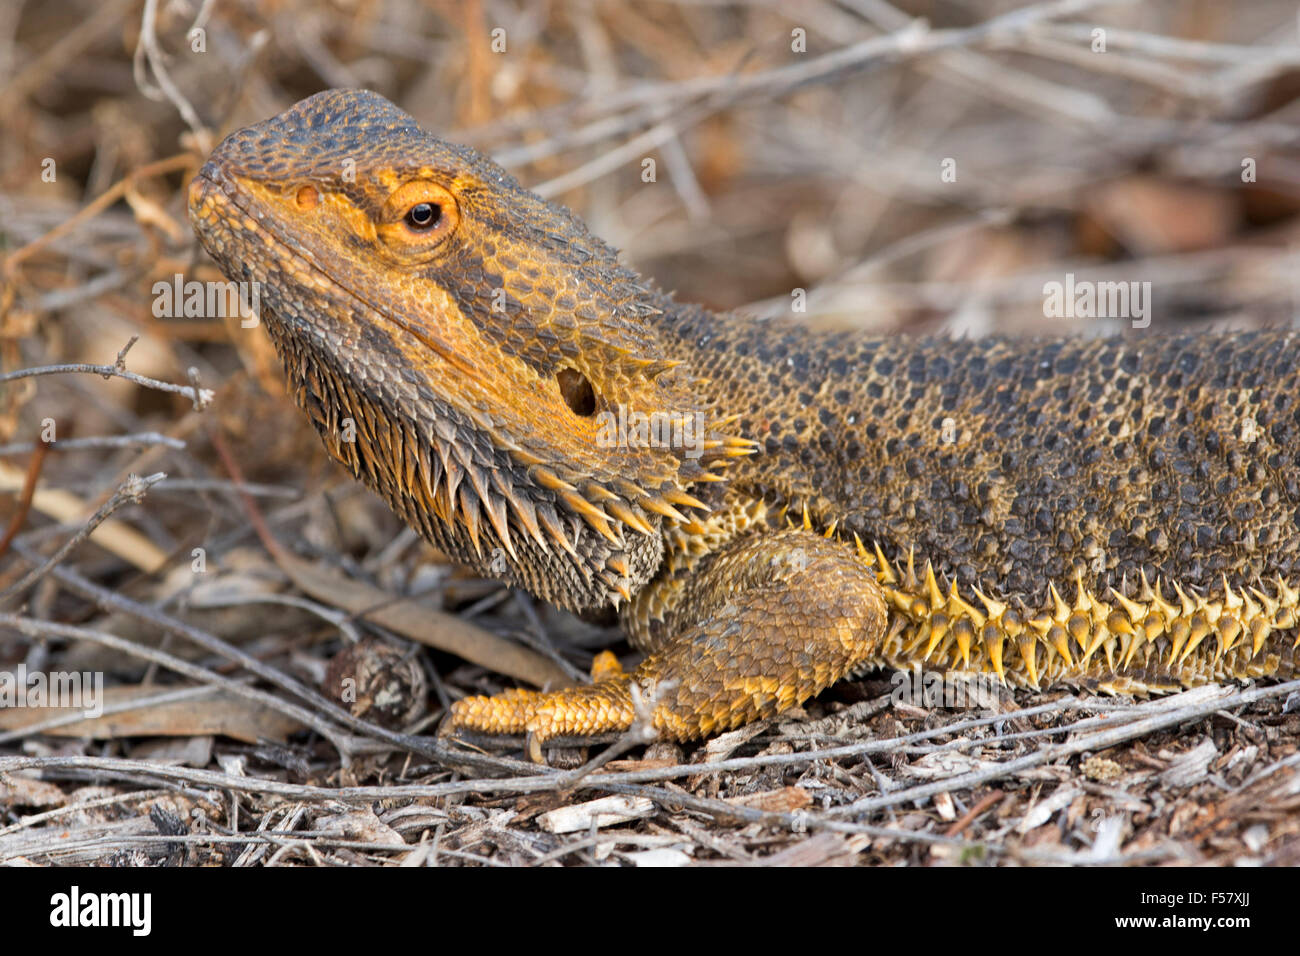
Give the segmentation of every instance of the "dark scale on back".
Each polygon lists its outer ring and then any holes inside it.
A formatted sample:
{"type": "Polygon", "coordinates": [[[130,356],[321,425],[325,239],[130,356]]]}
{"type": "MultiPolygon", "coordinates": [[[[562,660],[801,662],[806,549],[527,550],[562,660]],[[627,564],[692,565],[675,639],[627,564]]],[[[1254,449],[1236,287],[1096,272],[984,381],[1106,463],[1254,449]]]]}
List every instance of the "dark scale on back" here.
{"type": "Polygon", "coordinates": [[[865,349],[849,335],[826,335],[821,360],[808,360],[797,373],[780,360],[783,339],[800,333],[741,320],[726,324],[713,340],[732,343],[707,357],[703,371],[727,384],[727,399],[764,405],[770,425],[763,455],[743,461],[732,471],[735,484],[753,479],[781,504],[808,505],[820,516],[881,545],[890,560],[906,559],[909,546],[962,586],[1031,607],[1043,606],[1047,581],[1070,580],[1078,568],[1096,589],[1135,587],[1141,573],[1210,590],[1225,572],[1247,579],[1295,576],[1300,548],[1294,529],[1300,494],[1297,411],[1283,422],[1276,411],[1294,405],[1284,397],[1299,388],[1300,336],[1275,333],[1242,334],[1230,339],[1147,335],[1115,340],[971,341],[880,339],[865,349]],[[807,416],[804,394],[826,395],[835,414],[807,416]],[[786,384],[754,390],[753,365],[786,384]],[[851,486],[856,494],[847,500],[826,491],[851,486]],[[792,445],[810,454],[793,456],[799,467],[790,469],[792,445]]]}

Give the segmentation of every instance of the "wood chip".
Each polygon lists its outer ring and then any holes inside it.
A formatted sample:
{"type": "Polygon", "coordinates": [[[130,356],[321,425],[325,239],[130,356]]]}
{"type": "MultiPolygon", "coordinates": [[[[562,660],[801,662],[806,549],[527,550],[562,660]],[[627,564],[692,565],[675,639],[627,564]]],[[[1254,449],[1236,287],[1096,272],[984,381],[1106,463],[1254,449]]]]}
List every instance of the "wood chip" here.
{"type": "Polygon", "coordinates": [[[951,822],[956,819],[956,811],[951,794],[945,791],[935,795],[933,802],[940,818],[946,821],[951,822]]]}
{"type": "Polygon", "coordinates": [[[677,867],[690,865],[693,861],[689,855],[681,850],[673,848],[657,848],[649,850],[629,853],[625,855],[638,867],[677,867]]]}
{"type": "Polygon", "coordinates": [[[597,828],[615,825],[650,816],[655,812],[655,805],[650,798],[615,795],[594,800],[584,803],[555,809],[542,814],[537,818],[539,826],[550,833],[566,833],[590,829],[593,825],[597,828]]]}
{"type": "Polygon", "coordinates": [[[350,840],[391,846],[405,843],[400,834],[379,819],[370,807],[361,809],[317,816],[314,823],[314,829],[350,840]]]}
{"type": "Polygon", "coordinates": [[[1068,806],[1077,798],[1083,795],[1083,789],[1072,787],[1062,787],[1046,798],[1034,805],[1025,815],[1017,826],[1017,831],[1023,834],[1045,824],[1055,813],[1068,806]]]}
{"type": "Polygon", "coordinates": [[[794,844],[762,861],[763,866],[807,866],[852,865],[857,855],[871,845],[870,838],[862,834],[848,835],[824,831],[794,844]]]}
{"type": "Polygon", "coordinates": [[[1211,739],[1206,738],[1201,744],[1175,759],[1165,771],[1159,775],[1163,785],[1171,787],[1187,787],[1200,781],[1207,776],[1209,763],[1220,754],[1211,739]]]}
{"type": "Polygon", "coordinates": [[[812,802],[812,797],[806,789],[796,786],[788,787],[726,798],[727,803],[768,812],[791,812],[808,807],[812,802]]]}

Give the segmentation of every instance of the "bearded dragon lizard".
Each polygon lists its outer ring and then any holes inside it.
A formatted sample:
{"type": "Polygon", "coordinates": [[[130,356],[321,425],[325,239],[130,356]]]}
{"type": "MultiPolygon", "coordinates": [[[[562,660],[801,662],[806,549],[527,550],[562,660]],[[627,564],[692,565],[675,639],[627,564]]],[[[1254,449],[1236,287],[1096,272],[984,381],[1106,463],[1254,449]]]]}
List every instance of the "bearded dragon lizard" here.
{"type": "Polygon", "coordinates": [[[479,153],[438,139],[377,93],[330,90],[224,139],[189,186],[189,217],[202,244],[230,279],[258,283],[263,319],[297,398],[330,452],[427,539],[459,562],[578,613],[614,608],[644,662],[626,674],[609,654],[598,657],[592,685],[461,699],[451,709],[456,727],[545,738],[626,730],[639,719],[673,739],[710,735],[794,707],[848,674],[876,666],[980,674],[1019,689],[1067,683],[1113,692],[1154,693],[1210,682],[1296,675],[1300,549],[1300,333],[1285,331],[1193,336],[1151,331],[1141,337],[948,340],[813,332],[793,320],[760,322],[679,302],[630,270],[569,211],[544,201],[479,153]]]}

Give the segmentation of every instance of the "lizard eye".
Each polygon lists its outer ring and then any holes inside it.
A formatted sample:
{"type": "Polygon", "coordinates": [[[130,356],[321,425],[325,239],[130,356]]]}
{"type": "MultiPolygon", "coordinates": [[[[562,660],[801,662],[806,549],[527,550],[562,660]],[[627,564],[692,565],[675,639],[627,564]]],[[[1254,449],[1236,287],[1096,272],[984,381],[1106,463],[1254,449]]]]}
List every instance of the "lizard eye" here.
{"type": "Polygon", "coordinates": [[[457,200],[450,191],[437,183],[426,180],[414,180],[401,185],[389,195],[377,225],[377,232],[389,248],[402,257],[420,260],[439,253],[444,239],[456,229],[459,219],[457,200]]]}
{"type": "Polygon", "coordinates": [[[405,221],[413,230],[423,231],[434,227],[441,217],[441,209],[438,205],[428,202],[422,202],[413,206],[406,214],[405,221]]]}

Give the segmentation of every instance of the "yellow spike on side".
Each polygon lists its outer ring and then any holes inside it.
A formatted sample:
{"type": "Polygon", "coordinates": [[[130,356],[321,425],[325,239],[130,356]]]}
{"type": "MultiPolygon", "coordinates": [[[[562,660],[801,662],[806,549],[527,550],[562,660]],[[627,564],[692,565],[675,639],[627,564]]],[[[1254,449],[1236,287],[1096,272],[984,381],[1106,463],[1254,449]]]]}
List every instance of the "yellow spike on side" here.
{"type": "Polygon", "coordinates": [[[1069,635],[1061,624],[1054,624],[1046,635],[1046,643],[1050,646],[1065,660],[1067,667],[1073,668],[1075,665],[1069,647],[1069,635]]]}
{"type": "Polygon", "coordinates": [[[854,532],[854,541],[858,556],[862,560],[874,564],[874,557],[869,554],[857,532],[854,532]]]}
{"type": "Polygon", "coordinates": [[[923,656],[924,660],[928,661],[936,648],[949,631],[949,619],[945,613],[937,612],[931,615],[930,620],[929,639],[923,656]]]}
{"type": "Polygon", "coordinates": [[[1178,617],[1178,610],[1171,604],[1166,601],[1161,593],[1162,583],[1158,578],[1152,597],[1146,602],[1157,610],[1168,624],[1178,617]]]}
{"type": "Polygon", "coordinates": [[[1180,601],[1181,609],[1181,616],[1189,618],[1195,613],[1196,607],[1195,602],[1184,592],[1179,584],[1175,581],[1174,586],[1175,592],[1180,601]]]}
{"type": "Polygon", "coordinates": [[[573,543],[569,541],[557,521],[547,517],[547,512],[543,511],[537,515],[547,534],[567,553],[572,557],[576,557],[576,551],[573,543]]]}
{"type": "Polygon", "coordinates": [[[1018,611],[1012,608],[1002,615],[998,623],[1008,638],[1014,639],[1019,637],[1025,630],[1025,626],[1018,611]]]}
{"type": "Polygon", "coordinates": [[[910,596],[905,592],[889,586],[881,588],[887,602],[890,603],[902,613],[907,614],[911,611],[912,601],[910,596]]]}
{"type": "Polygon", "coordinates": [[[932,564],[928,559],[926,563],[925,580],[925,587],[929,597],[930,605],[933,610],[937,610],[943,606],[945,602],[943,595],[938,585],[933,569],[932,564]]]}
{"type": "Polygon", "coordinates": [[[962,659],[964,668],[969,669],[970,663],[970,652],[974,635],[974,629],[968,619],[963,618],[955,622],[952,627],[956,640],[959,653],[962,659]]]}
{"type": "Polygon", "coordinates": [[[618,496],[613,492],[599,484],[589,483],[584,488],[585,493],[596,499],[603,501],[615,500],[618,496]]]}
{"type": "Polygon", "coordinates": [[[986,607],[988,617],[995,620],[1001,618],[1008,609],[1008,605],[985,595],[977,588],[973,588],[975,594],[986,607]]]}
{"type": "Polygon", "coordinates": [[[546,543],[538,524],[534,506],[530,503],[511,497],[510,502],[511,508],[519,522],[523,526],[526,533],[541,547],[546,547],[546,543]]]}
{"type": "Polygon", "coordinates": [[[1100,644],[1105,654],[1109,671],[1113,673],[1115,669],[1114,653],[1117,643],[1115,636],[1110,635],[1100,644]]]}
{"type": "Polygon", "coordinates": [[[1257,618],[1251,622],[1250,631],[1253,639],[1252,646],[1252,658],[1258,656],[1264,644],[1271,633],[1272,629],[1268,622],[1262,618],[1257,618]]]}
{"type": "Polygon", "coordinates": [[[1117,609],[1110,612],[1105,619],[1106,628],[1110,633],[1118,635],[1132,636],[1135,632],[1132,621],[1124,610],[1117,609]]]}
{"type": "Polygon", "coordinates": [[[1171,667],[1179,657],[1184,646],[1191,633],[1190,621],[1182,617],[1178,617],[1172,624],[1168,632],[1171,640],[1171,648],[1168,662],[1171,667]]]}
{"type": "Polygon", "coordinates": [[[1049,594],[1052,601],[1054,609],[1052,615],[1054,620],[1059,624],[1063,624],[1070,616],[1070,610],[1057,590],[1054,583],[1049,583],[1049,594]]]}
{"type": "Polygon", "coordinates": [[[1005,636],[1000,627],[993,621],[991,621],[982,628],[981,636],[989,658],[989,662],[998,676],[1000,681],[1005,685],[1006,681],[1003,665],[1003,647],[1005,636]]]}
{"type": "Polygon", "coordinates": [[[1105,639],[1106,635],[1103,626],[1094,626],[1090,619],[1083,615],[1076,613],[1067,624],[1067,628],[1077,644],[1083,651],[1080,661],[1081,668],[1087,666],[1093,654],[1105,639]]]}
{"type": "Polygon", "coordinates": [[[1133,646],[1137,639],[1135,635],[1131,634],[1119,634],[1116,642],[1118,646],[1118,658],[1120,663],[1117,666],[1111,657],[1110,650],[1108,647],[1108,664],[1112,672],[1123,669],[1123,662],[1129,655],[1133,646]]]}
{"type": "Polygon", "coordinates": [[[909,546],[906,574],[904,581],[904,587],[911,591],[917,590],[918,581],[915,572],[915,557],[914,546],[909,546]]]}
{"type": "Polygon", "coordinates": [[[1211,632],[1212,628],[1203,613],[1198,613],[1193,616],[1190,625],[1190,633],[1188,642],[1177,662],[1177,666],[1181,666],[1211,632]]]}
{"type": "Polygon", "coordinates": [[[827,539],[834,539],[836,528],[838,524],[838,519],[833,520],[822,536],[827,539]]]}
{"type": "Polygon", "coordinates": [[[879,565],[877,572],[877,577],[880,582],[892,585],[898,583],[898,578],[889,562],[885,557],[880,547],[878,542],[874,542],[874,548],[879,565]]]}
{"type": "Polygon", "coordinates": [[[1276,599],[1261,590],[1251,587],[1251,591],[1257,596],[1270,624],[1276,618],[1280,605],[1276,599]]]}
{"type": "Polygon", "coordinates": [[[1279,598],[1279,601],[1283,607],[1294,607],[1300,599],[1300,591],[1291,589],[1280,575],[1277,575],[1275,580],[1279,598]]]}
{"type": "Polygon", "coordinates": [[[1237,643],[1243,631],[1240,621],[1235,614],[1224,614],[1217,625],[1218,645],[1215,657],[1216,662],[1232,649],[1237,643]]]}
{"type": "Polygon", "coordinates": [[[1145,629],[1134,630],[1121,657],[1120,665],[1121,669],[1128,669],[1133,659],[1137,652],[1147,640],[1145,629]]]}
{"type": "Polygon", "coordinates": [[[1091,608],[1091,596],[1089,591],[1085,586],[1083,582],[1081,569],[1076,568],[1074,577],[1076,585],[1076,597],[1075,610],[1088,612],[1091,608]]]}
{"type": "Polygon", "coordinates": [[[1199,610],[1204,613],[1208,624],[1213,627],[1224,612],[1224,606],[1222,602],[1199,599],[1198,602],[1199,610]]]}
{"type": "Polygon", "coordinates": [[[806,499],[803,503],[802,514],[803,526],[804,530],[812,530],[812,524],[806,499]]]}
{"type": "Polygon", "coordinates": [[[1238,595],[1233,592],[1225,575],[1222,575],[1222,580],[1225,598],[1224,599],[1224,604],[1227,609],[1235,611],[1243,606],[1243,599],[1238,595]]]}
{"type": "Polygon", "coordinates": [[[1031,635],[1024,635],[1017,640],[1017,647],[1029,678],[1030,683],[1036,688],[1039,683],[1036,658],[1037,639],[1031,635]]]}
{"type": "Polygon", "coordinates": [[[951,588],[947,603],[947,607],[954,617],[964,615],[972,619],[975,627],[982,627],[987,620],[986,616],[961,598],[954,580],[951,588]]]}
{"type": "Polygon", "coordinates": [[[1144,619],[1148,610],[1144,606],[1133,601],[1112,587],[1110,590],[1110,594],[1121,606],[1131,622],[1136,623],[1144,619]]]}
{"type": "Polygon", "coordinates": [[[886,639],[886,644],[893,634],[903,634],[898,645],[901,649],[901,654],[896,654],[897,657],[913,662],[919,668],[922,657],[920,646],[923,641],[928,641],[929,629],[926,625],[920,624],[909,627],[905,622],[901,627],[893,627],[886,639]]]}

